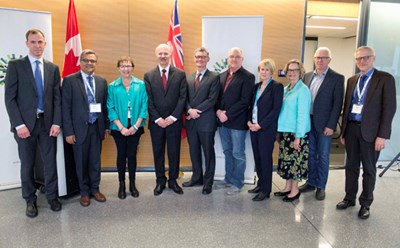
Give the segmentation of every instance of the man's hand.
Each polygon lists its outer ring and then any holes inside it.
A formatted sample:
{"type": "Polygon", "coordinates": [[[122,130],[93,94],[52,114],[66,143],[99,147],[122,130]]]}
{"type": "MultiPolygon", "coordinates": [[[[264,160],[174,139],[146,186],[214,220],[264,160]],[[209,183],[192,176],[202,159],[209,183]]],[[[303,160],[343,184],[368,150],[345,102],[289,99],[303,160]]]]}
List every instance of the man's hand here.
{"type": "Polygon", "coordinates": [[[25,126],[22,127],[18,129],[17,128],[17,133],[18,137],[24,139],[30,137],[30,133],[29,129],[25,126]]]}
{"type": "Polygon", "coordinates": [[[167,122],[162,118],[160,118],[156,124],[162,128],[166,128],[167,126],[167,122]]]}
{"type": "Polygon", "coordinates": [[[217,116],[221,123],[223,123],[227,121],[228,119],[227,114],[226,116],[226,111],[221,110],[217,110],[217,116]]]}
{"type": "Polygon", "coordinates": [[[324,132],[323,132],[325,136],[332,136],[334,132],[334,130],[327,127],[325,127],[324,132]]]}
{"type": "Polygon", "coordinates": [[[342,135],[340,138],[340,141],[343,146],[344,144],[345,146],[345,139],[342,135]]]}
{"type": "Polygon", "coordinates": [[[53,137],[57,137],[59,135],[60,131],[60,127],[56,125],[52,125],[50,131],[49,136],[53,137]]]}
{"type": "Polygon", "coordinates": [[[175,122],[173,117],[171,115],[169,116],[165,119],[166,125],[167,123],[167,126],[171,125],[175,122]]]}
{"type": "Polygon", "coordinates": [[[75,136],[76,135],[71,135],[69,136],[68,136],[65,138],[67,143],[72,145],[75,144],[76,141],[75,136]]]}
{"type": "Polygon", "coordinates": [[[380,151],[384,149],[385,147],[385,145],[386,139],[378,137],[377,137],[375,141],[375,149],[376,151],[380,151]]]}
{"type": "Polygon", "coordinates": [[[190,108],[188,111],[188,113],[191,119],[195,119],[199,118],[201,113],[203,112],[197,109],[190,108]]]}

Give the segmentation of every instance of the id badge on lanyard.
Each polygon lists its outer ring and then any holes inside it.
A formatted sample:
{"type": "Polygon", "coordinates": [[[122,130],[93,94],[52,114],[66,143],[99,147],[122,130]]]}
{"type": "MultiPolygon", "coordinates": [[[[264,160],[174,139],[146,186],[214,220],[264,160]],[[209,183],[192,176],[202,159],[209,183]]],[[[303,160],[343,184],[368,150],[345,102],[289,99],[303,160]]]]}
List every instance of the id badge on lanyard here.
{"type": "Polygon", "coordinates": [[[352,112],[354,114],[362,114],[363,104],[361,104],[361,99],[363,95],[364,95],[371,77],[372,76],[369,76],[364,85],[362,90],[360,90],[360,83],[361,77],[359,77],[356,88],[356,94],[358,98],[358,102],[354,104],[353,104],[351,113],[352,112]]]}

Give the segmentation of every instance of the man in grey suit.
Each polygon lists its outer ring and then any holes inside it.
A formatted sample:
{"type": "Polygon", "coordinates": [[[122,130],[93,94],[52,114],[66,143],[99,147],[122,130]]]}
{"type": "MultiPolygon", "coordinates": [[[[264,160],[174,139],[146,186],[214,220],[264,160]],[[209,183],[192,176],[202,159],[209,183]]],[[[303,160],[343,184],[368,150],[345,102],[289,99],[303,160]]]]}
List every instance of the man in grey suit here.
{"type": "Polygon", "coordinates": [[[332,58],[330,49],[326,47],[321,47],[316,50],[314,57],[315,70],[304,75],[304,83],[309,86],[312,95],[311,116],[311,127],[309,145],[309,156],[308,179],[306,183],[300,187],[300,192],[305,192],[317,190],[315,196],[317,200],[325,200],[325,188],[327,183],[329,170],[329,159],[332,136],[336,127],[342,108],[344,89],[344,76],[329,68],[329,64],[332,58]]]}
{"type": "Polygon", "coordinates": [[[348,79],[342,119],[342,134],[341,141],[346,147],[345,186],[346,195],[342,201],[337,204],[337,209],[345,209],[351,206],[355,206],[355,200],[357,196],[359,176],[360,172],[360,163],[362,163],[363,172],[362,181],[362,192],[358,199],[361,206],[358,215],[359,218],[366,219],[370,217],[370,206],[374,200],[373,193],[375,187],[376,175],[376,163],[379,157],[380,151],[385,148],[386,140],[390,138],[392,121],[396,111],[396,98],[395,79],[391,74],[374,68],[375,52],[371,47],[361,46],[356,50],[355,55],[356,64],[360,72],[348,79]]]}
{"type": "Polygon", "coordinates": [[[62,86],[63,133],[67,143],[72,144],[81,197],[80,204],[85,207],[90,205],[90,195],[92,195],[97,202],[105,202],[106,198],[99,190],[101,167],[101,163],[100,158],[102,143],[109,125],[106,105],[107,97],[107,83],[105,79],[99,76],[94,74],[97,62],[97,54],[92,50],[83,50],[80,56],[80,63],[81,71],[70,75],[64,78],[62,86]]]}
{"type": "Polygon", "coordinates": [[[169,174],[168,187],[178,194],[183,194],[182,188],[177,184],[176,180],[179,174],[180,152],[182,121],[182,117],[186,101],[187,88],[186,75],[183,71],[170,65],[170,59],[172,52],[172,48],[166,44],[161,44],[156,47],[155,52],[158,59],[159,63],[155,68],[145,73],[144,78],[148,95],[149,126],[151,137],[155,167],[156,177],[156,186],[154,190],[154,195],[161,195],[166,186],[165,167],[165,147],[167,143],[169,174]]]}
{"type": "Polygon", "coordinates": [[[195,49],[194,60],[197,70],[187,78],[188,86],[188,100],[186,106],[186,129],[192,165],[193,173],[190,181],[184,182],[182,187],[191,187],[197,185],[204,185],[202,192],[204,194],[210,194],[212,191],[213,180],[215,172],[215,158],[214,141],[217,124],[215,109],[216,102],[219,94],[220,87],[218,74],[207,69],[207,64],[210,59],[208,50],[203,47],[195,49]],[[205,171],[203,177],[202,160],[202,148],[204,152],[205,162],[205,171]]]}
{"type": "Polygon", "coordinates": [[[22,196],[27,201],[26,214],[29,217],[36,217],[38,213],[36,202],[36,186],[34,178],[34,169],[37,146],[39,146],[44,168],[44,185],[46,189],[46,196],[52,210],[57,211],[61,211],[61,204],[58,199],[58,187],[56,157],[56,138],[60,131],[61,117],[60,75],[58,66],[44,59],[43,54],[46,44],[45,37],[42,31],[35,29],[27,30],[26,37],[26,45],[29,50],[29,55],[21,59],[10,61],[8,65],[5,81],[5,102],[11,125],[11,130],[18,145],[18,150],[21,163],[21,176],[22,196]]]}

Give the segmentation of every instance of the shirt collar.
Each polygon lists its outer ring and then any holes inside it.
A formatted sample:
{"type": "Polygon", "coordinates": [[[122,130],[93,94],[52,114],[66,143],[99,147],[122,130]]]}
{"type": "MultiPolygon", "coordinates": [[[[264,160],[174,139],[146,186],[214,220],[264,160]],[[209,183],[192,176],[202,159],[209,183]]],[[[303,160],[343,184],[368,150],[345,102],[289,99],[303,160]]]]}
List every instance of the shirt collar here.
{"type": "Polygon", "coordinates": [[[162,70],[165,69],[166,71],[166,75],[168,75],[170,69],[170,65],[166,66],[168,67],[162,68],[159,64],[158,66],[160,73],[161,74],[162,74],[162,70]]]}
{"type": "MultiPolygon", "coordinates": [[[[327,72],[329,69],[329,67],[327,67],[325,71],[324,70],[320,76],[326,76],[327,72]]],[[[314,76],[318,76],[318,74],[316,70],[314,70],[314,76]]]]}
{"type": "Polygon", "coordinates": [[[205,70],[200,71],[200,72],[196,70],[196,75],[199,73],[201,73],[202,76],[204,76],[205,72],[206,74],[207,68],[203,69],[205,70]]]}
{"type": "Polygon", "coordinates": [[[362,74],[360,72],[360,76],[365,75],[366,75],[367,78],[371,76],[373,73],[375,69],[374,67],[367,72],[368,73],[362,74]]]}
{"type": "Polygon", "coordinates": [[[34,62],[38,60],[42,63],[40,64],[43,64],[43,57],[42,57],[38,59],[29,54],[28,53],[28,57],[31,64],[32,64],[36,63],[34,62]]]}

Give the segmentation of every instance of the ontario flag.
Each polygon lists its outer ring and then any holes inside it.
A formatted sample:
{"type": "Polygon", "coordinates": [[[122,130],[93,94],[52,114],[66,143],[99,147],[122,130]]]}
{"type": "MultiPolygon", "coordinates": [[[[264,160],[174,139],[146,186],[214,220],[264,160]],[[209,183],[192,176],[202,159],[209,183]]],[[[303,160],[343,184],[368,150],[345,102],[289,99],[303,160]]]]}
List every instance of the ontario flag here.
{"type": "Polygon", "coordinates": [[[78,20],[77,20],[75,8],[73,0],[70,0],[67,20],[66,35],[65,54],[63,70],[62,75],[63,78],[67,76],[80,70],[79,57],[82,51],[80,34],[78,24],[78,20]]]}

